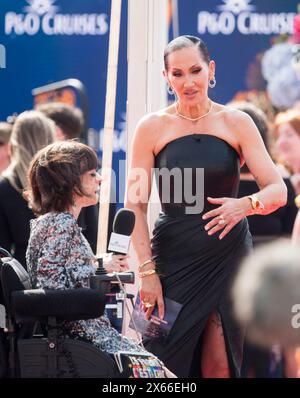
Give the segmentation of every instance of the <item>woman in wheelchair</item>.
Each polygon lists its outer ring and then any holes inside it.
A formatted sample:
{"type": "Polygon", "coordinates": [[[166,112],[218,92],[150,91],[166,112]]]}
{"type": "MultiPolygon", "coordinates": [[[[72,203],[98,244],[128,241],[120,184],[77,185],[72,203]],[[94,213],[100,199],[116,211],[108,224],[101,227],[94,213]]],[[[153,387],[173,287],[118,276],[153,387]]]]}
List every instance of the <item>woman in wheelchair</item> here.
{"type": "MultiPolygon", "coordinates": [[[[95,256],[77,224],[76,220],[82,208],[88,206],[96,204],[98,200],[101,178],[96,169],[98,163],[96,155],[92,149],[85,145],[74,141],[69,141],[51,144],[39,151],[32,161],[29,171],[29,177],[27,195],[30,205],[34,212],[39,217],[31,222],[31,232],[26,255],[27,267],[33,287],[45,289],[65,289],[89,287],[89,278],[95,274],[96,264],[95,256]]],[[[104,315],[97,319],[73,321],[65,321],[63,325],[65,334],[73,338],[88,341],[106,353],[113,354],[120,350],[134,352],[147,353],[138,343],[119,334],[111,325],[107,317],[104,315]]]]}

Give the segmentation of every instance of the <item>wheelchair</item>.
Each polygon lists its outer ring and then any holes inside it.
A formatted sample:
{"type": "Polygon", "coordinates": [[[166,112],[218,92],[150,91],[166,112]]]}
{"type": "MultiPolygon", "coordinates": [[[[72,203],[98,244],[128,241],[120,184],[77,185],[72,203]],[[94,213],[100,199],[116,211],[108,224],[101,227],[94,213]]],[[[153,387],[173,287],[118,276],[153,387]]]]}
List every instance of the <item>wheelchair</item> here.
{"type": "Polygon", "coordinates": [[[62,325],[64,321],[86,320],[99,317],[104,314],[105,302],[105,289],[80,288],[76,289],[56,290],[32,289],[29,276],[24,267],[5,250],[0,248],[0,303],[5,307],[6,315],[6,328],[0,328],[0,378],[122,378],[114,359],[108,354],[101,351],[88,342],[68,337],[63,334],[62,325]]]}

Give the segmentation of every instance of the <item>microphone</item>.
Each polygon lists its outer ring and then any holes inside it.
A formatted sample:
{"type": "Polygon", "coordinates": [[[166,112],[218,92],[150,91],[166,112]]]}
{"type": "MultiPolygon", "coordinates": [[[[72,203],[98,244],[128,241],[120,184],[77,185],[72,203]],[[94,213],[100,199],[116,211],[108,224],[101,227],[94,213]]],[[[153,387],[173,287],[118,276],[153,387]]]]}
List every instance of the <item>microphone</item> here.
{"type": "MultiPolygon", "coordinates": [[[[98,267],[95,274],[90,277],[90,286],[92,289],[96,289],[102,292],[107,297],[112,296],[110,300],[106,305],[106,308],[110,310],[116,311],[116,316],[115,320],[111,319],[112,323],[116,322],[115,327],[120,328],[122,327],[117,325],[123,317],[124,303],[125,298],[130,298],[132,302],[134,296],[127,294],[121,285],[121,292],[115,290],[110,284],[134,284],[135,278],[134,272],[129,272],[107,273],[103,265],[103,258],[97,258],[98,262],[98,267]]],[[[135,215],[133,211],[123,208],[116,213],[113,224],[113,231],[110,238],[108,249],[110,251],[114,254],[121,254],[125,255],[128,253],[130,242],[130,236],[134,228],[135,220],[135,215]]]]}
{"type": "Polygon", "coordinates": [[[113,231],[110,238],[108,249],[110,251],[114,254],[127,254],[129,249],[130,241],[130,237],[133,231],[135,223],[135,216],[134,212],[128,209],[124,208],[119,210],[116,214],[113,224],[113,231]]]}
{"type": "MultiPolygon", "coordinates": [[[[115,254],[127,254],[129,249],[130,240],[130,236],[134,228],[135,222],[135,216],[134,212],[128,209],[124,208],[123,209],[119,209],[115,216],[113,224],[113,231],[110,238],[108,250],[112,251],[114,255],[115,254]]],[[[133,272],[107,273],[103,265],[103,258],[97,258],[98,263],[98,267],[96,271],[96,275],[90,278],[91,285],[95,288],[102,282],[118,283],[118,277],[122,283],[126,283],[133,284],[135,280],[133,272]]]]}

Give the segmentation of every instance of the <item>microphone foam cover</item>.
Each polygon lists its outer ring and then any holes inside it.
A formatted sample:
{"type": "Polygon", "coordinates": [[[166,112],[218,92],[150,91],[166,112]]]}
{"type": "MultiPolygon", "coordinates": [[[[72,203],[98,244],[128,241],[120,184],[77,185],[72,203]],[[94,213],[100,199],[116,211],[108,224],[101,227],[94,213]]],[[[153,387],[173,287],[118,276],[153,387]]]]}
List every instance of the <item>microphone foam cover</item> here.
{"type": "Polygon", "coordinates": [[[113,224],[113,232],[119,234],[127,236],[130,236],[134,228],[135,222],[135,213],[131,210],[124,208],[120,209],[119,209],[115,216],[113,224]]]}

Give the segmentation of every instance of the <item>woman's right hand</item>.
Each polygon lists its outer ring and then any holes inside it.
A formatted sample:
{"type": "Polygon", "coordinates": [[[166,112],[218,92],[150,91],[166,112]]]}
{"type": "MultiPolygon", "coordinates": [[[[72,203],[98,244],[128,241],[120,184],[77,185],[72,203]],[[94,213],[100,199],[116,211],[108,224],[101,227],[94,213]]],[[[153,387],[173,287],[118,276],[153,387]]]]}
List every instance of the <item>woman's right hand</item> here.
{"type": "Polygon", "coordinates": [[[103,266],[108,273],[115,272],[123,272],[129,270],[129,266],[127,260],[130,257],[127,255],[119,255],[111,253],[106,253],[102,255],[103,261],[103,266]]]}
{"type": "Polygon", "coordinates": [[[158,274],[153,274],[145,277],[141,278],[140,286],[140,297],[143,308],[146,312],[146,318],[149,319],[156,305],[158,306],[158,310],[159,318],[162,319],[164,318],[164,303],[162,290],[162,286],[158,274]]]}

